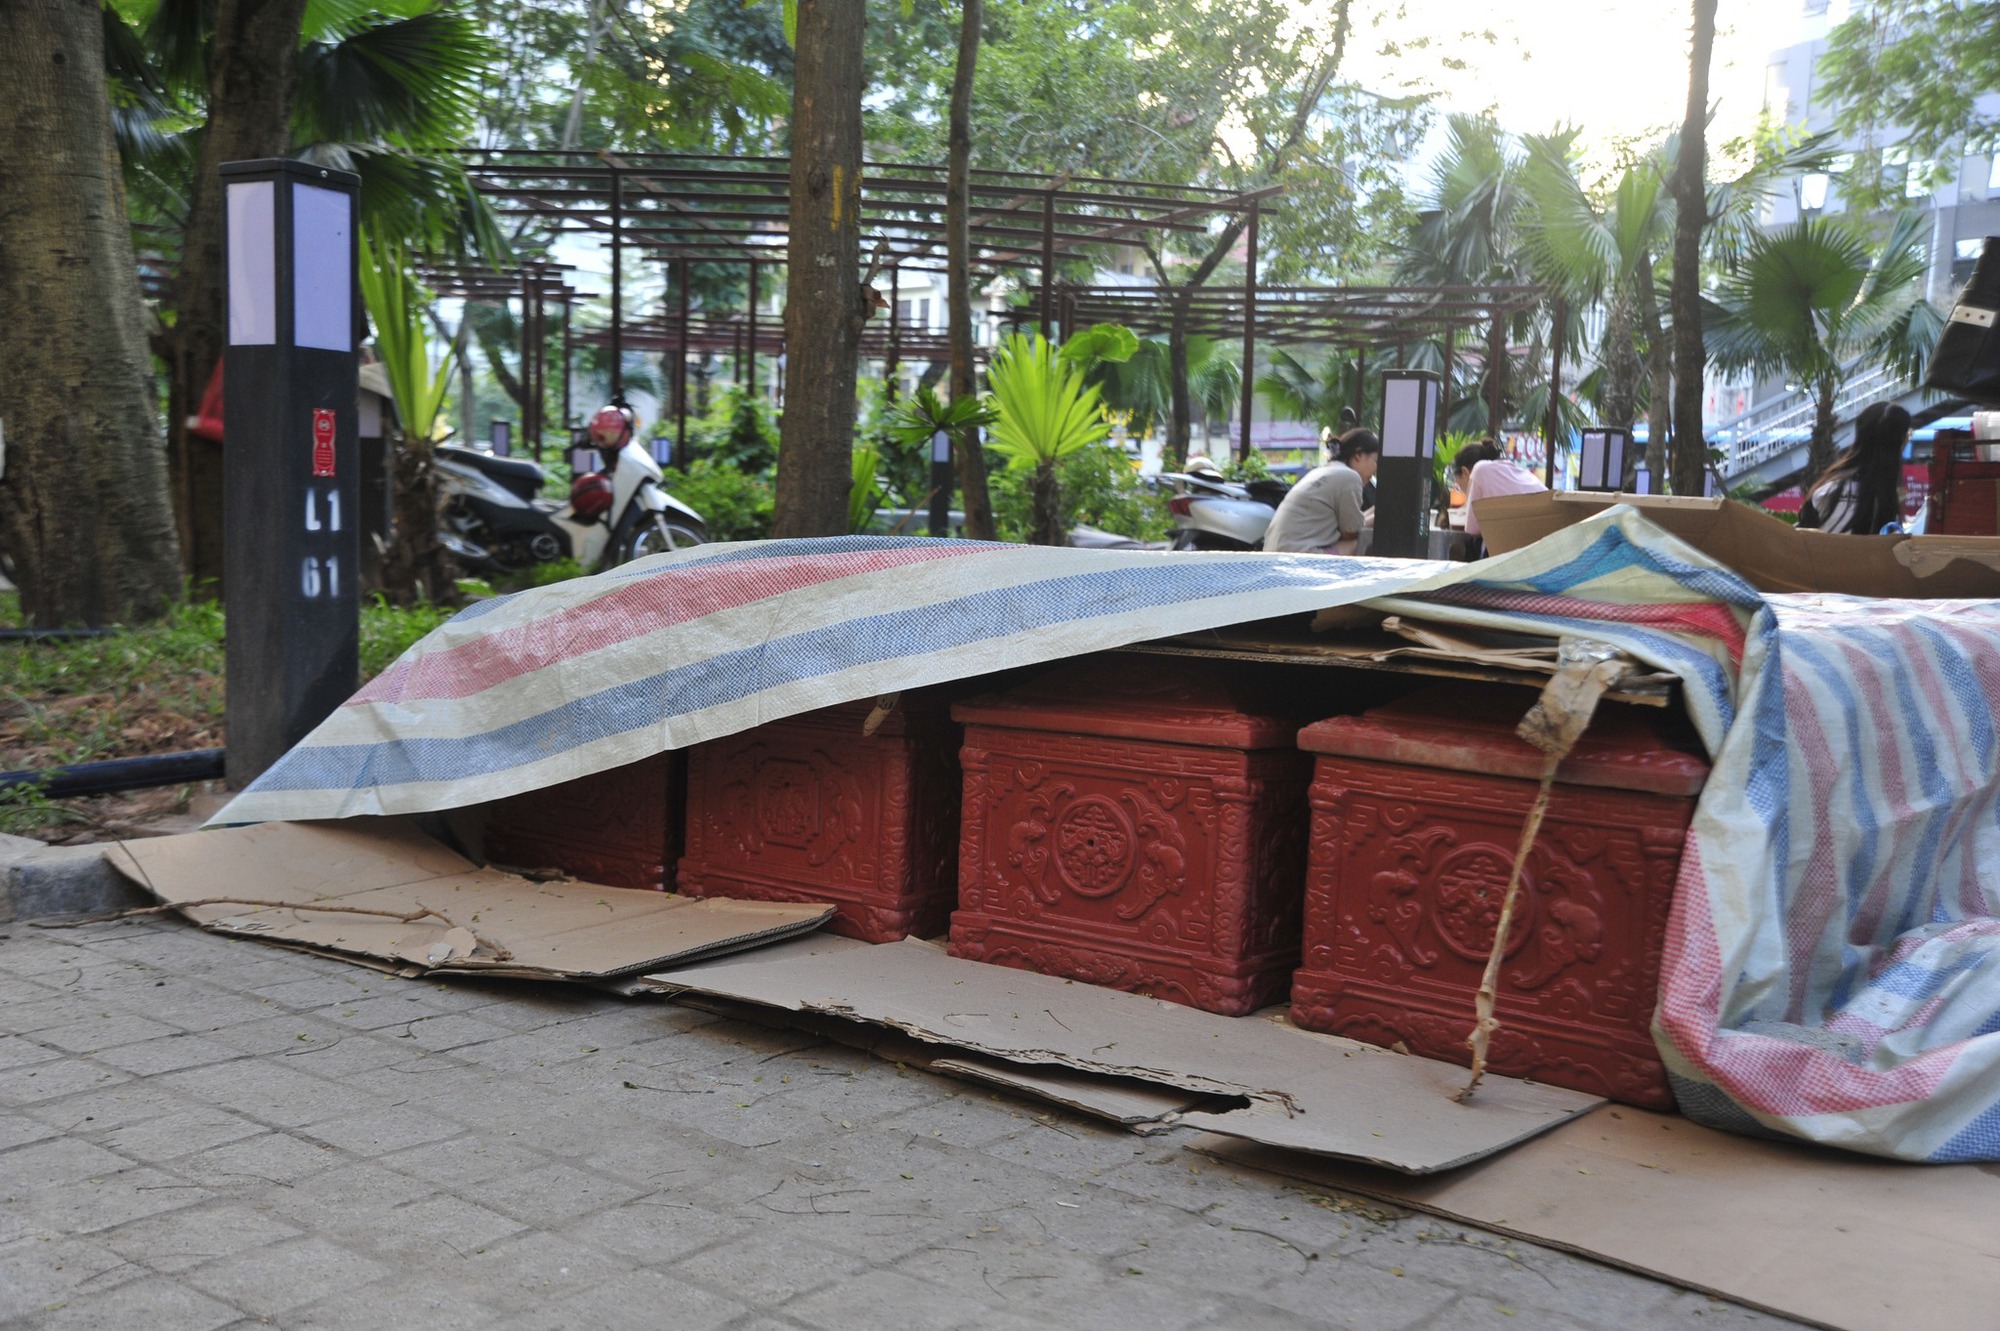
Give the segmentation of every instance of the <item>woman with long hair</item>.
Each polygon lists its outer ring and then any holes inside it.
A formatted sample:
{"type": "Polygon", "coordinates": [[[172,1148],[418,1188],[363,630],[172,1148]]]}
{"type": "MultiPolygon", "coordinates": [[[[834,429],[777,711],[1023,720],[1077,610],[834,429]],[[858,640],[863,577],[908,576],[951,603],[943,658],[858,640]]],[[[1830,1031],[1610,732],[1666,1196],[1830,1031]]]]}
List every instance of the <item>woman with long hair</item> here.
{"type": "Polygon", "coordinates": [[[1798,526],[1837,534],[1874,535],[1893,525],[1900,526],[1902,515],[1901,486],[1903,458],[1912,425],[1909,411],[1890,403],[1877,403],[1863,410],[1856,421],[1854,440],[1806,490],[1806,499],[1800,510],[1798,526]]]}

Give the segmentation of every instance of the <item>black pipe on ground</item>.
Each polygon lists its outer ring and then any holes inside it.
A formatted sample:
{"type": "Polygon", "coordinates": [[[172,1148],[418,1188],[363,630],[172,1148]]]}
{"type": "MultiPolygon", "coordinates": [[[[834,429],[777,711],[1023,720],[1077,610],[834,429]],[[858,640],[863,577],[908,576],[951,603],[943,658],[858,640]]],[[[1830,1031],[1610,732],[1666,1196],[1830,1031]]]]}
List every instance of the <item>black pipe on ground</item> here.
{"type": "Polygon", "coordinates": [[[124,630],[113,628],[0,628],[0,643],[21,641],[34,642],[63,642],[107,637],[124,630]]]}
{"type": "Polygon", "coordinates": [[[172,754],[103,761],[37,770],[22,770],[0,773],[0,790],[39,783],[45,796],[52,799],[102,794],[221,778],[224,774],[225,749],[215,748],[172,754]]]}

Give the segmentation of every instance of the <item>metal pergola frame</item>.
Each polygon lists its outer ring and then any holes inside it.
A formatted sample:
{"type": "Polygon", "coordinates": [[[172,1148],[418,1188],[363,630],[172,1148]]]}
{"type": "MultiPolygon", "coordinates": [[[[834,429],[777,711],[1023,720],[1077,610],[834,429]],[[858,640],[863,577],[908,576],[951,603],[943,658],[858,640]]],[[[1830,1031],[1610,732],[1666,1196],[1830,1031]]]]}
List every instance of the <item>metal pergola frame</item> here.
{"type": "MultiPolygon", "coordinates": [[[[1199,335],[1219,339],[1241,339],[1244,346],[1244,396],[1238,457],[1248,456],[1254,352],[1259,340],[1276,345],[1324,345],[1355,352],[1395,349],[1400,362],[1407,347],[1429,341],[1441,341],[1447,371],[1456,362],[1459,334],[1486,332],[1489,361],[1504,359],[1507,321],[1552,302],[1557,328],[1564,322],[1563,298],[1545,286],[1521,284],[1446,286],[1262,286],[1255,282],[1254,250],[1244,286],[1187,288],[1111,286],[1064,287],[1058,295],[1066,324],[1121,323],[1139,333],[1199,335]]],[[[1559,418],[1556,394],[1561,372],[1561,338],[1551,339],[1551,393],[1545,429],[1545,476],[1552,475],[1559,418]]],[[[1499,434],[1502,408],[1500,376],[1488,375],[1488,430],[1499,434]]],[[[1445,373],[1443,414],[1449,410],[1450,374],[1445,373]]]]}
{"type": "MultiPolygon", "coordinates": [[[[1244,373],[1238,457],[1250,453],[1257,345],[1325,345],[1360,351],[1442,340],[1447,364],[1455,362],[1459,335],[1486,333],[1488,358],[1505,359],[1507,321],[1552,302],[1560,326],[1562,299],[1540,286],[1356,287],[1260,286],[1257,279],[1260,216],[1283,186],[1244,192],[1126,180],[974,169],[969,227],[975,281],[1015,272],[1036,295],[1029,318],[1046,335],[1099,322],[1121,322],[1137,331],[1241,338],[1244,373]],[[1202,235],[1222,216],[1242,216],[1246,280],[1236,287],[1076,286],[1062,283],[1057,265],[1097,247],[1180,233],[1202,235]]],[[[790,159],[665,153],[603,153],[492,149],[463,153],[468,177],[501,217],[549,235],[566,232],[602,235],[610,250],[611,318],[607,327],[570,333],[570,290],[558,265],[532,260],[440,293],[522,299],[524,344],[545,334],[540,312],[553,274],[564,306],[564,417],[569,415],[567,368],[574,343],[608,348],[614,395],[622,393],[622,354],[631,347],[675,357],[676,461],[686,463],[687,354],[732,354],[754,393],[758,355],[782,347],[782,332],[761,324],[758,293],[764,269],[785,264],[790,205],[790,159]],[[689,304],[689,268],[695,263],[746,265],[748,307],[738,311],[695,311],[689,304]],[[626,265],[634,255],[666,268],[669,306],[656,316],[632,317],[622,308],[626,265]]],[[[867,326],[861,351],[893,368],[904,357],[948,358],[945,338],[902,330],[895,287],[901,272],[944,272],[945,167],[925,164],[866,163],[860,188],[864,281],[886,272],[891,285],[886,327],[867,326]]],[[[1491,375],[1489,428],[1500,428],[1500,376],[1491,375]]],[[[537,404],[529,439],[540,442],[539,368],[527,397],[537,404]]],[[[1553,443],[1559,417],[1552,391],[1544,437],[1553,443]]],[[[1560,338],[1552,342],[1551,384],[1561,381],[1560,338]]]]}
{"type": "MultiPolygon", "coordinates": [[[[686,351],[723,351],[723,330],[715,316],[696,317],[687,300],[690,264],[742,263],[748,271],[749,306],[728,326],[729,349],[748,368],[751,389],[768,331],[759,327],[758,292],[763,269],[785,263],[790,207],[790,159],[663,153],[602,153],[493,149],[462,154],[472,184],[501,217],[551,233],[601,234],[610,248],[611,320],[605,331],[578,333],[576,340],[609,348],[614,396],[622,392],[622,356],[628,345],[681,353],[675,380],[677,460],[686,461],[686,351]],[[628,251],[667,267],[673,314],[634,321],[622,307],[628,251]]],[[[1173,233],[1206,234],[1214,217],[1246,212],[1253,247],[1260,207],[1283,187],[1246,191],[998,170],[973,170],[969,229],[974,279],[989,280],[1005,272],[1036,272],[1037,318],[1044,334],[1055,332],[1057,264],[1093,248],[1173,233]]],[[[939,337],[902,331],[894,291],[901,272],[945,272],[946,168],[929,164],[867,163],[860,184],[861,252],[869,278],[886,271],[892,283],[887,330],[864,332],[863,351],[882,355],[892,368],[906,353],[948,355],[939,337]]],[[[533,303],[525,286],[506,294],[533,303]]]]}

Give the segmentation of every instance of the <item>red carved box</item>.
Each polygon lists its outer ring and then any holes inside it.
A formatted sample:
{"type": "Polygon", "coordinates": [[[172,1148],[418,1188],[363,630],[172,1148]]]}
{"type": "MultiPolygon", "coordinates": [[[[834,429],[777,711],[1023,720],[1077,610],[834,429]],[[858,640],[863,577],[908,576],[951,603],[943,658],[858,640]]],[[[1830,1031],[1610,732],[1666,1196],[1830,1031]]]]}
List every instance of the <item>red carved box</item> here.
{"type": "Polygon", "coordinates": [[[952,954],[1149,994],[1219,1013],[1241,1015],[1282,998],[1298,957],[1308,760],[1294,748],[1297,718],[1234,674],[1193,661],[1143,665],[1117,659],[1060,672],[1006,694],[968,701],[953,711],[966,724],[958,904],[949,935],[952,954]]]}
{"type": "Polygon", "coordinates": [[[950,718],[948,700],[928,691],[905,694],[872,735],[862,734],[872,703],[846,704],[778,721],[690,749],[686,851],[680,863],[678,885],[685,895],[832,903],[838,908],[828,930],[875,943],[943,933],[954,898],[952,864],[958,833],[957,727],[950,718]]]}
{"type": "Polygon", "coordinates": [[[581,880],[625,888],[668,890],[681,838],[681,754],[663,753],[643,761],[497,801],[485,806],[485,855],[490,862],[526,869],[556,869],[581,880]]]}
{"type": "MultiPolygon", "coordinates": [[[[1333,718],[1306,728],[1298,742],[1315,754],[1303,961],[1292,988],[1292,1015],[1298,1025],[1464,1064],[1479,986],[1524,823],[1538,792],[1544,758],[1513,731],[1536,697],[1522,688],[1433,688],[1357,717],[1333,718]]],[[[1493,1070],[1665,1110],[1674,1104],[1650,1031],[1665,927],[1687,826],[1709,769],[1692,737],[1674,718],[1607,703],[1559,772],[1545,820],[1528,859],[1500,979],[1488,1064],[1493,1070]]]]}

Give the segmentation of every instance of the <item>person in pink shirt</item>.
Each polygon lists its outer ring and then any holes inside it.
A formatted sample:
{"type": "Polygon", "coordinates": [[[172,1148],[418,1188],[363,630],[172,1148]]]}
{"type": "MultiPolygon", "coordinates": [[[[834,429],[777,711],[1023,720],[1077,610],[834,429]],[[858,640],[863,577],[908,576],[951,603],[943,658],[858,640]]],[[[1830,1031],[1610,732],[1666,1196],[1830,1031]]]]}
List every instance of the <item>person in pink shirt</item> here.
{"type": "Polygon", "coordinates": [[[1481,531],[1474,506],[1478,500],[1496,496],[1540,492],[1547,488],[1542,481],[1526,470],[1501,457],[1493,440],[1489,438],[1462,447],[1452,460],[1454,486],[1467,496],[1465,530],[1468,536],[1477,536],[1481,531]]]}

